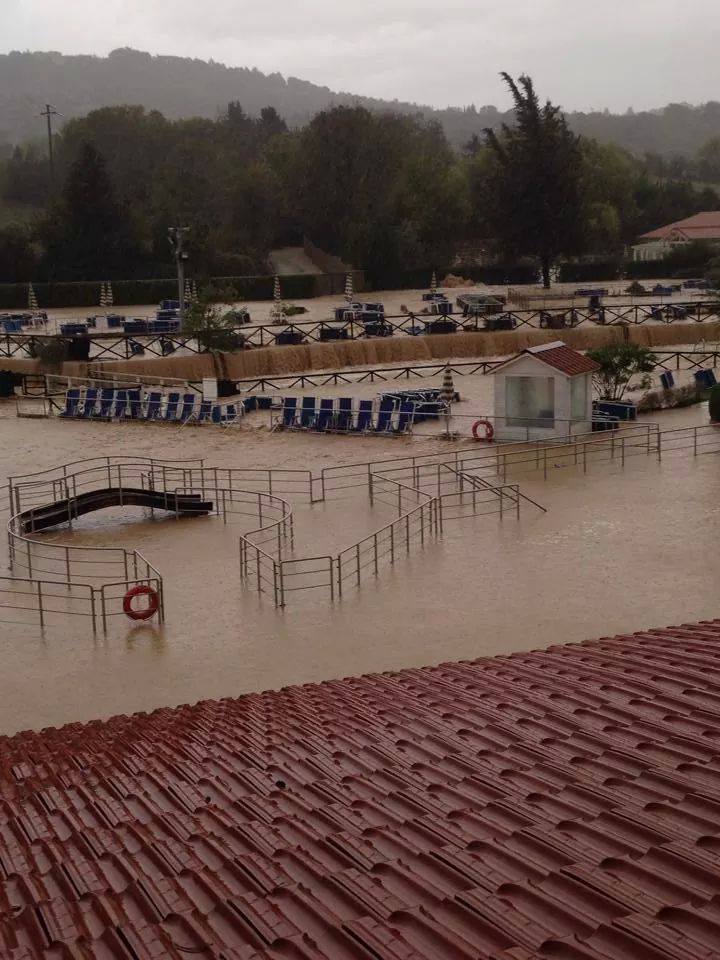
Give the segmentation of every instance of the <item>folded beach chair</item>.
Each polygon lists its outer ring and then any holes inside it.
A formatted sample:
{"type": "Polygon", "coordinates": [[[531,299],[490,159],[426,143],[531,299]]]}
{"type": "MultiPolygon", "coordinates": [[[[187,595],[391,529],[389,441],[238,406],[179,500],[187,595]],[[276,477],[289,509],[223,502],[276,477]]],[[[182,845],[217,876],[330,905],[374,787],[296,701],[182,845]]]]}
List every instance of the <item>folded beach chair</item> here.
{"type": "Polygon", "coordinates": [[[334,429],[344,432],[352,429],[353,412],[352,407],[352,398],[339,398],[338,403],[338,410],[334,419],[334,429]]]}
{"type": "Polygon", "coordinates": [[[295,425],[297,413],[297,398],[293,397],[287,397],[283,399],[282,414],[282,426],[289,429],[295,425]]]}
{"type": "Polygon", "coordinates": [[[314,426],[317,431],[326,431],[330,429],[333,418],[333,398],[324,398],[320,400],[320,408],[314,426]]]}
{"type": "Polygon", "coordinates": [[[133,389],[128,391],[128,396],[129,416],[133,419],[140,419],[143,415],[143,403],[140,389],[133,389]]]}
{"type": "Polygon", "coordinates": [[[210,419],[213,423],[218,424],[223,422],[224,418],[224,410],[222,406],[218,404],[212,406],[210,419]]]}
{"type": "MultiPolygon", "coordinates": [[[[182,400],[182,406],[180,411],[179,420],[184,423],[192,418],[195,411],[196,395],[193,393],[184,393],[182,400]]],[[[208,414],[209,412],[209,400],[208,402],[208,414]]],[[[200,420],[199,413],[197,419],[200,420]]]]}
{"type": "Polygon", "coordinates": [[[80,399],[80,388],[73,388],[66,391],[65,400],[65,408],[59,415],[64,418],[71,418],[77,416],[80,399]]]}
{"type": "Polygon", "coordinates": [[[115,396],[113,415],[116,418],[125,418],[128,414],[128,396],[126,390],[117,390],[115,396]]]}
{"type": "Polygon", "coordinates": [[[178,417],[178,409],[180,398],[180,394],[177,392],[172,392],[168,394],[166,407],[163,419],[166,421],[177,421],[178,417]]]}
{"type": "Polygon", "coordinates": [[[148,420],[159,419],[162,399],[162,393],[158,392],[150,392],[148,395],[145,417],[148,420]]]}
{"type": "Polygon", "coordinates": [[[379,409],[377,420],[374,428],[376,432],[386,432],[392,429],[392,422],[395,409],[395,400],[389,396],[382,399],[379,409]]]}
{"type": "Polygon", "coordinates": [[[300,416],[300,426],[303,428],[308,429],[313,426],[316,418],[316,399],[313,397],[302,397],[302,406],[300,416]]]}
{"type": "Polygon", "coordinates": [[[372,425],[373,400],[360,400],[359,405],[356,423],[353,429],[357,432],[363,432],[371,429],[372,425]]]}
{"type": "Polygon", "coordinates": [[[112,409],[115,396],[115,390],[111,388],[103,388],[100,392],[100,399],[99,410],[96,416],[103,419],[110,419],[112,416],[112,409]]]}
{"type": "Polygon", "coordinates": [[[409,432],[414,421],[414,416],[416,405],[411,401],[405,400],[400,403],[398,420],[395,428],[395,432],[400,433],[405,433],[409,432]]]}
{"type": "Polygon", "coordinates": [[[95,412],[98,394],[98,390],[95,388],[86,388],[84,399],[82,406],[82,410],[77,414],[80,418],[89,418],[93,416],[95,412]]]}
{"type": "Polygon", "coordinates": [[[224,409],[224,416],[221,422],[225,425],[227,425],[238,422],[243,415],[242,404],[228,403],[224,409]]]}

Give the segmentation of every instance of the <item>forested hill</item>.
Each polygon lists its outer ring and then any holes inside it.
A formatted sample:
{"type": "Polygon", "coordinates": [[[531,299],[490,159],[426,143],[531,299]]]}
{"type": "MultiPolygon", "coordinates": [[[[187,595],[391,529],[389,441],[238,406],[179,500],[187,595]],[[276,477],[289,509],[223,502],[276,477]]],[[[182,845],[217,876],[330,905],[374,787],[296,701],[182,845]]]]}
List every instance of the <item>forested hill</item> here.
{"type": "MultiPolygon", "coordinates": [[[[187,58],[156,56],[128,49],[118,49],[105,58],[90,56],[67,56],[50,52],[0,54],[0,145],[24,142],[44,133],[38,110],[49,100],[66,118],[81,116],[98,107],[121,104],[136,104],[160,111],[169,118],[196,116],[215,118],[230,100],[239,101],[248,114],[257,115],[263,106],[273,106],[290,126],[300,126],[325,107],[342,104],[364,105],[372,109],[420,114],[440,120],[450,141],[458,147],[488,126],[497,127],[505,117],[493,106],[435,109],[414,104],[381,100],[332,91],[300,79],[243,68],[230,68],[217,63],[187,58]]],[[[703,143],[720,134],[720,102],[711,102],[697,107],[675,103],[657,111],[616,115],[605,112],[568,114],[570,125],[575,131],[606,142],[613,141],[638,154],[694,154],[703,143]]],[[[482,98],[487,91],[468,90],[468,100],[482,98]]],[[[562,102],[563,90],[550,91],[554,99],[562,102]]]]}

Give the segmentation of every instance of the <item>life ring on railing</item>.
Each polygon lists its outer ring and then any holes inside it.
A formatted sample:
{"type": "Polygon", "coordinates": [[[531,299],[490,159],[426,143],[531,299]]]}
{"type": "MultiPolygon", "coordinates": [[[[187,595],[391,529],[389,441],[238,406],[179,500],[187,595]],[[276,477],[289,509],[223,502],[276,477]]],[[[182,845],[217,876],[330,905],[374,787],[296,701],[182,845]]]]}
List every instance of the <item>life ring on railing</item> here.
{"type": "Polygon", "coordinates": [[[492,423],[488,420],[484,419],[480,419],[475,422],[472,427],[472,432],[473,438],[477,441],[491,442],[494,437],[494,428],[492,423]],[[478,436],[478,430],[482,425],[485,429],[485,433],[483,437],[478,436]]]}
{"type": "Polygon", "coordinates": [[[149,619],[158,611],[159,605],[159,596],[156,590],[148,585],[139,585],[129,589],[125,594],[123,600],[123,611],[131,620],[145,620],[149,619]],[[136,596],[148,596],[148,606],[138,610],[133,607],[132,602],[136,596]]]}

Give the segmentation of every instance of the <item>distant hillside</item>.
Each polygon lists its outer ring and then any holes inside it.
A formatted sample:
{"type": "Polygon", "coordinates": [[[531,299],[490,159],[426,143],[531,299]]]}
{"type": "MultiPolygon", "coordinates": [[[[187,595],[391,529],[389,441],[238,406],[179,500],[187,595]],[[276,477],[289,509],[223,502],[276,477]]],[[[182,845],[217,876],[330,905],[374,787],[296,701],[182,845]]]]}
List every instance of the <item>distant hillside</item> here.
{"type": "MultiPolygon", "coordinates": [[[[452,143],[459,147],[488,126],[497,127],[506,116],[492,106],[439,109],[413,104],[362,97],[338,92],[299,79],[245,68],[229,68],[218,63],[178,57],[156,56],[129,49],[118,49],[105,58],[90,56],[67,56],[51,52],[0,54],[0,145],[21,142],[41,136],[45,130],[38,114],[43,104],[49,101],[67,118],[81,116],[98,107],[121,104],[140,104],[174,118],[193,116],[215,117],[231,100],[239,100],[248,114],[257,115],[263,106],[274,106],[292,127],[301,125],[321,109],[338,104],[361,104],[372,109],[421,114],[440,121],[452,143]]],[[[613,141],[637,153],[690,154],[711,137],[720,135],[720,102],[711,102],[698,107],[674,104],[656,111],[615,115],[605,112],[568,114],[574,130],[604,141],[613,141]]],[[[555,101],[562,102],[563,90],[546,91],[555,101]]],[[[469,98],[483,91],[468,90],[469,98]]]]}

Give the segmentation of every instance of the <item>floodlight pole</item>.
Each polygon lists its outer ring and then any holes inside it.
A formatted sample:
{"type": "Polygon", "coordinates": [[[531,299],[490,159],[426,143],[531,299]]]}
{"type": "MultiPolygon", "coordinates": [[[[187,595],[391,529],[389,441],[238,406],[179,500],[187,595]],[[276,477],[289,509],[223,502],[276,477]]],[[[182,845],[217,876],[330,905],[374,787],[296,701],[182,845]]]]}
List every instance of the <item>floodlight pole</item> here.
{"type": "Polygon", "coordinates": [[[168,228],[168,234],[169,240],[174,252],[177,267],[178,287],[179,315],[181,327],[185,317],[184,267],[185,260],[187,260],[188,256],[184,249],[184,239],[189,227],[171,227],[168,228]]]}

